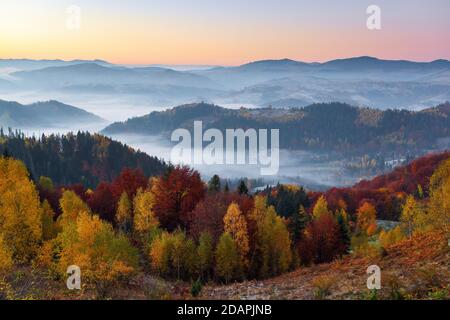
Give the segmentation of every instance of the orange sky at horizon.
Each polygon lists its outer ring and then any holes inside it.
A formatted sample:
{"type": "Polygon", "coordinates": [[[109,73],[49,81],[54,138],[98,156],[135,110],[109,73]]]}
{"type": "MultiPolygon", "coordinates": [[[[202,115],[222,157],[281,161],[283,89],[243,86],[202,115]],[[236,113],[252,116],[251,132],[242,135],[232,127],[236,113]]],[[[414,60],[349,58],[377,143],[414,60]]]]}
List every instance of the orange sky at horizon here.
{"type": "Polygon", "coordinates": [[[305,16],[297,21],[288,15],[284,21],[279,17],[265,19],[253,12],[245,22],[228,14],[211,13],[204,21],[199,19],[196,12],[184,14],[170,11],[166,8],[141,13],[138,8],[131,8],[125,15],[122,7],[105,9],[102,5],[79,5],[82,11],[80,30],[69,30],[66,26],[68,15],[64,1],[49,5],[50,0],[24,4],[22,0],[0,2],[0,58],[59,59],[67,60],[80,59],[100,59],[119,64],[218,65],[238,65],[257,60],[286,58],[308,62],[322,62],[335,59],[369,55],[384,59],[424,61],[439,59],[450,59],[450,41],[445,41],[450,33],[449,22],[434,19],[432,27],[424,28],[427,18],[419,17],[422,23],[408,24],[411,18],[386,13],[382,30],[372,32],[366,28],[364,4],[352,10],[359,13],[354,19],[343,19],[339,15],[314,19],[305,16]],[[398,28],[399,20],[403,24],[398,28]]]}

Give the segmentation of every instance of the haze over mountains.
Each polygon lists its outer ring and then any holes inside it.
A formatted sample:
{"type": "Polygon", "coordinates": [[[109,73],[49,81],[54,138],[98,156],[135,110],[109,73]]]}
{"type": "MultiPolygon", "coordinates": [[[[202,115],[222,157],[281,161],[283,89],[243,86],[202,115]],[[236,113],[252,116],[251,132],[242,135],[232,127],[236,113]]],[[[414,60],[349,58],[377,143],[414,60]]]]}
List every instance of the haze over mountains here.
{"type": "MultiPolygon", "coordinates": [[[[369,153],[381,163],[386,159],[402,159],[407,152],[418,155],[428,150],[441,150],[447,148],[450,134],[448,104],[442,104],[450,100],[450,62],[444,59],[430,62],[392,61],[368,57],[359,57],[319,63],[308,63],[286,59],[257,61],[235,67],[187,68],[173,68],[162,66],[129,66],[117,65],[101,60],[0,60],[0,99],[18,102],[0,102],[0,126],[30,130],[33,134],[45,129],[45,133],[84,130],[99,131],[111,123],[103,132],[151,155],[169,159],[171,145],[156,135],[161,133],[166,137],[175,128],[192,126],[194,120],[204,120],[206,127],[228,128],[283,128],[280,139],[282,151],[280,176],[287,178],[298,177],[326,185],[340,185],[354,182],[358,177],[349,179],[342,173],[347,161],[335,157],[336,153],[357,157],[369,153]],[[317,161],[318,157],[324,157],[325,161],[317,161]],[[36,105],[36,101],[49,101],[36,105]],[[190,106],[171,108],[186,104],[190,106]]],[[[204,175],[219,173],[231,177],[253,176],[247,168],[218,168],[198,168],[204,175]]]]}
{"type": "MultiPolygon", "coordinates": [[[[226,106],[289,107],[302,107],[315,103],[338,101],[360,106],[384,109],[390,108],[415,110],[435,106],[450,99],[450,62],[446,60],[438,60],[430,62],[395,61],[366,57],[358,57],[331,61],[323,63],[306,63],[287,59],[258,61],[235,67],[218,67],[196,70],[177,70],[161,67],[135,67],[115,65],[101,60],[86,61],[82,60],[67,61],[55,60],[0,60],[0,94],[14,94],[20,97],[33,90],[34,101],[56,99],[76,106],[81,100],[89,112],[94,112],[113,121],[123,120],[124,118],[146,114],[153,110],[162,109],[186,103],[205,101],[226,106]],[[108,113],[101,114],[103,105],[109,105],[108,113]],[[125,106],[127,110],[126,116],[121,111],[125,106]]],[[[31,102],[23,100],[19,102],[31,102]]]]}
{"type": "Polygon", "coordinates": [[[10,101],[0,100],[0,127],[5,129],[9,128],[16,129],[28,129],[32,128],[36,129],[45,128],[74,128],[75,124],[80,129],[86,128],[93,125],[105,124],[105,120],[91,113],[85,111],[79,108],[64,104],[57,101],[51,101],[39,102],[27,105],[23,105],[19,103],[10,101]]]}

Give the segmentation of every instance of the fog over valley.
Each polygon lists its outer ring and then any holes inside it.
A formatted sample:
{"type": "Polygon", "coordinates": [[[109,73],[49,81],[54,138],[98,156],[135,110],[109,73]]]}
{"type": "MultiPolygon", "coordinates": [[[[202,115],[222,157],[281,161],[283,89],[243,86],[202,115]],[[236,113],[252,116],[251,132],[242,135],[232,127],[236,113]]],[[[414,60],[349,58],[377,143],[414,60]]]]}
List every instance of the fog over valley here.
{"type": "Polygon", "coordinates": [[[174,144],[170,142],[170,132],[178,127],[191,129],[194,120],[201,118],[209,126],[214,125],[222,130],[226,128],[278,128],[281,132],[280,169],[276,176],[262,178],[259,165],[191,165],[207,179],[215,174],[230,179],[245,177],[255,179],[265,178],[263,183],[272,184],[279,182],[299,184],[318,189],[348,185],[390,169],[390,163],[401,163],[412,157],[434,150],[442,150],[449,147],[448,106],[444,103],[450,100],[450,62],[446,60],[422,62],[383,60],[370,57],[357,57],[320,63],[306,63],[287,59],[258,61],[234,67],[207,66],[117,65],[101,60],[50,60],[6,59],[0,60],[0,127],[18,129],[28,136],[81,131],[98,132],[170,162],[170,153],[174,144]],[[222,110],[206,112],[214,104],[237,112],[232,114],[222,110]],[[193,116],[184,113],[186,109],[173,107],[192,104],[193,116]],[[427,129],[420,126],[432,125],[432,138],[425,138],[427,129]],[[408,122],[415,131],[400,129],[408,122]],[[325,106],[320,103],[336,102],[347,104],[325,106]],[[195,109],[200,102],[209,103],[195,109]],[[334,143],[326,136],[335,137],[334,143]],[[423,110],[420,114],[409,112],[423,110]],[[310,123],[318,123],[314,129],[310,123]],[[372,148],[368,153],[365,147],[372,148]]]}

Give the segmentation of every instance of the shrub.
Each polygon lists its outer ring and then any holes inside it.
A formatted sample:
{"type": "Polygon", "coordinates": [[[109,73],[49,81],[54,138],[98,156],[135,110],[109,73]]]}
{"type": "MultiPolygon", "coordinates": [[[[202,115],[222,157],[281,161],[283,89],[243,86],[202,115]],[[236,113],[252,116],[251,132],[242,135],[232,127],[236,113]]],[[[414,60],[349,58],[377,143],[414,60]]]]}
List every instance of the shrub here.
{"type": "Polygon", "coordinates": [[[331,294],[331,290],[334,285],[335,285],[337,281],[337,277],[329,275],[324,275],[316,277],[312,280],[312,284],[314,288],[314,295],[315,299],[321,300],[324,299],[331,294]]]}
{"type": "Polygon", "coordinates": [[[191,295],[194,297],[198,297],[200,294],[203,286],[201,281],[202,280],[198,279],[192,283],[191,288],[191,295]]]}

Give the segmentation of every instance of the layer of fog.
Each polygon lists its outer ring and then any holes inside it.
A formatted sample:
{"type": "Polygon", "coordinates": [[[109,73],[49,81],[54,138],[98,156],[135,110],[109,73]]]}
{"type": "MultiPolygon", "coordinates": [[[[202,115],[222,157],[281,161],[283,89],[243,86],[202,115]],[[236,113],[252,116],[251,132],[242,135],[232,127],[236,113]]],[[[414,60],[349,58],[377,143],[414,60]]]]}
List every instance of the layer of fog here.
{"type": "MultiPolygon", "coordinates": [[[[203,165],[189,164],[189,166],[199,171],[205,180],[209,179],[212,175],[217,174],[226,179],[237,179],[245,177],[255,179],[263,179],[266,184],[273,184],[278,182],[285,183],[294,183],[301,184],[314,189],[321,189],[334,186],[345,186],[350,185],[356,182],[357,178],[343,174],[343,165],[340,161],[326,160],[321,155],[303,151],[298,151],[280,150],[280,165],[278,174],[271,176],[261,176],[261,167],[258,165],[203,165]]],[[[142,151],[150,155],[167,160],[171,160],[171,153],[173,145],[167,138],[158,136],[126,135],[111,135],[114,140],[120,141],[134,148],[142,151]]]]}
{"type": "MultiPolygon", "coordinates": [[[[156,102],[151,102],[151,99],[138,95],[117,95],[95,94],[80,93],[74,94],[57,91],[36,91],[4,92],[0,92],[0,100],[15,101],[24,104],[29,104],[41,101],[55,100],[84,110],[92,113],[104,119],[109,123],[126,120],[135,117],[139,117],[150,113],[154,111],[162,111],[177,106],[178,104],[156,102]]],[[[256,108],[260,106],[255,104],[235,103],[225,103],[220,106],[232,109],[238,109],[242,107],[249,108],[256,108]]],[[[184,103],[199,102],[203,100],[199,99],[193,99],[182,102],[184,103]]],[[[101,130],[105,126],[96,129],[101,130]]]]}

